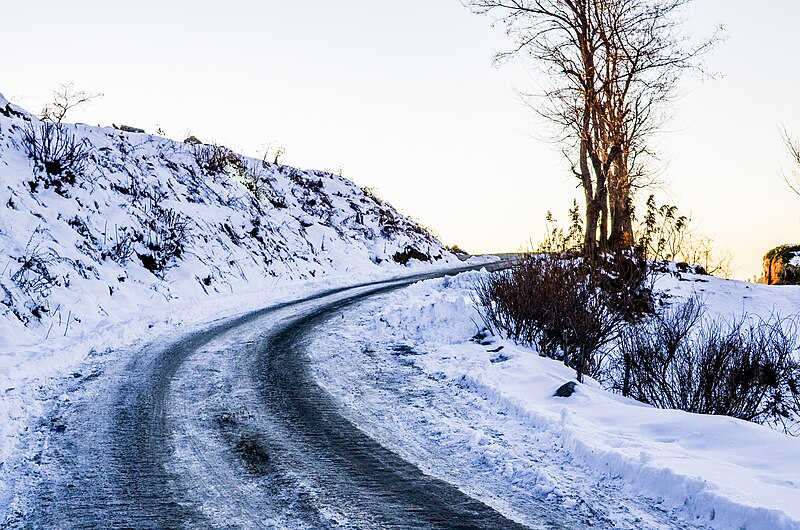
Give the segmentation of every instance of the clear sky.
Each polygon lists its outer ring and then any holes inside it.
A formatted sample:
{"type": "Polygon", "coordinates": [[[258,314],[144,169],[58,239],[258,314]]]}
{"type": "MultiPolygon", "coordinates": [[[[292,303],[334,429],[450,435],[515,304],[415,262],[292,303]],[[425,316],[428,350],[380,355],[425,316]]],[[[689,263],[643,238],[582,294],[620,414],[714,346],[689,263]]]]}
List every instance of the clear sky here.
{"type": "MultiPolygon", "coordinates": [[[[31,0],[3,4],[0,38],[0,93],[29,110],[38,111],[58,84],[73,81],[77,87],[106,94],[102,99],[73,114],[70,119],[95,124],[126,123],[182,140],[188,133],[257,156],[269,145],[285,147],[284,162],[306,168],[339,171],[361,185],[375,187],[379,195],[436,231],[446,243],[456,243],[472,252],[517,250],[542,236],[546,210],[563,218],[577,190],[557,147],[544,141],[546,129],[518,99],[516,90],[534,89],[537,79],[520,64],[494,68],[491,55],[508,43],[488,18],[471,14],[458,0],[355,0],[169,1],[31,0]]],[[[781,166],[789,168],[778,131],[782,124],[800,134],[797,22],[800,18],[800,1],[698,0],[687,11],[687,29],[699,37],[710,35],[716,24],[724,24],[728,38],[707,60],[708,67],[725,75],[715,80],[686,79],[668,133],[657,139],[664,163],[664,189],[655,191],[661,202],[673,202],[695,219],[700,228],[735,253],[736,277],[748,278],[760,271],[760,259],[766,250],[780,243],[800,241],[800,198],[789,193],[781,177],[781,166]]]]}

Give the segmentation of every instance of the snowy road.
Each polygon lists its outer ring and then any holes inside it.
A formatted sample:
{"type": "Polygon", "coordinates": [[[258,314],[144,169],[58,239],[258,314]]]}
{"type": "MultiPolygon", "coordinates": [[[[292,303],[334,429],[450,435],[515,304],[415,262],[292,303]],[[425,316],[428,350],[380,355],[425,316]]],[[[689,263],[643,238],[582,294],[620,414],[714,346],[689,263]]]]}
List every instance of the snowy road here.
{"type": "MultiPolygon", "coordinates": [[[[59,410],[58,425],[40,458],[43,471],[21,519],[11,527],[58,528],[490,528],[523,528],[444,481],[432,478],[376,442],[340,415],[333,400],[314,380],[308,370],[307,335],[328,319],[339,318],[342,311],[366,298],[408,285],[409,279],[321,293],[310,298],[265,309],[221,323],[166,344],[149,346],[126,363],[107,362],[78,390],[71,405],[59,410]]],[[[544,512],[541,528],[560,528],[550,512],[544,512]]]]}

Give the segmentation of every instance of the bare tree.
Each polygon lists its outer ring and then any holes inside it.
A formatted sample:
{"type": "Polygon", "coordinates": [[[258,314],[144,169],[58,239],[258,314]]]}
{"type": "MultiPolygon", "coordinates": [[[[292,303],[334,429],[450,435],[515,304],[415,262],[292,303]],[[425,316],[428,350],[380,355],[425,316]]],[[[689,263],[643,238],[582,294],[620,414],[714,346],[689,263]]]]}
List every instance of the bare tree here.
{"type": "Polygon", "coordinates": [[[58,123],[63,121],[70,110],[103,96],[103,93],[90,93],[83,90],[77,90],[72,82],[58,86],[60,87],[53,92],[53,101],[47,104],[43,109],[40,116],[42,120],[58,123]]]}
{"type": "Polygon", "coordinates": [[[532,58],[549,80],[539,95],[544,97],[533,108],[556,126],[556,139],[565,143],[565,153],[571,161],[574,175],[579,179],[586,205],[586,225],[584,252],[591,257],[599,245],[617,248],[633,245],[631,192],[646,173],[646,159],[653,155],[647,144],[648,137],[663,124],[662,104],[671,96],[682,71],[696,66],[696,58],[718,39],[711,39],[698,46],[689,46],[679,33],[678,11],[691,0],[465,0],[478,13],[492,13],[505,25],[507,32],[516,41],[513,49],[497,54],[498,59],[521,55],[532,58]]]}

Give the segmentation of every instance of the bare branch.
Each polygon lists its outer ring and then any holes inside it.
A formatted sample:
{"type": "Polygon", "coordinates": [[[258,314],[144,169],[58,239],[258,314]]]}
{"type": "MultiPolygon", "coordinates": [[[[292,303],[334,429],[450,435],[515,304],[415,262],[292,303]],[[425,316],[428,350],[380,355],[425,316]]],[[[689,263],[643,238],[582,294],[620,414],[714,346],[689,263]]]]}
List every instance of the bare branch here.
{"type": "Polygon", "coordinates": [[[83,90],[76,90],[73,83],[61,84],[53,93],[53,101],[46,105],[43,109],[40,116],[42,120],[58,123],[62,123],[69,111],[84,104],[88,103],[104,95],[101,93],[90,93],[83,90]]]}

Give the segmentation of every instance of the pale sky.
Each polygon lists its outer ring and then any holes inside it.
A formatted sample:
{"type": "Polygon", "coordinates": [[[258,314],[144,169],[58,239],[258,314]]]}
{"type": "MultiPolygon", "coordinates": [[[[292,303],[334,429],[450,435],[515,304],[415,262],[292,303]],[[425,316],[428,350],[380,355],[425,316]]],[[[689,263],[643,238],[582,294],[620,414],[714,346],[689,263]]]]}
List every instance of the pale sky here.
{"type": "MultiPolygon", "coordinates": [[[[377,188],[378,194],[438,233],[445,243],[455,243],[472,252],[513,251],[541,238],[548,209],[563,220],[573,197],[579,197],[558,147],[545,141],[546,129],[518,99],[516,90],[534,90],[537,79],[521,64],[493,67],[492,55],[508,43],[487,17],[473,15],[456,0],[386,0],[138,1],[8,1],[2,7],[3,30],[0,34],[0,94],[29,110],[38,112],[54,88],[65,81],[106,96],[72,115],[70,120],[97,124],[124,123],[154,132],[160,126],[170,138],[183,139],[189,133],[257,157],[269,144],[285,147],[284,162],[304,168],[337,170],[360,185],[377,188]]],[[[800,1],[696,0],[687,13],[687,29],[700,38],[722,23],[728,38],[707,60],[708,67],[725,75],[717,80],[686,79],[668,132],[657,140],[664,163],[664,190],[655,190],[661,202],[673,202],[735,256],[736,278],[751,278],[760,271],[760,256],[777,244],[800,241],[800,197],[790,194],[781,176],[781,167],[789,168],[778,130],[783,124],[800,135],[800,113],[797,30],[800,1]]]]}

